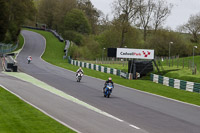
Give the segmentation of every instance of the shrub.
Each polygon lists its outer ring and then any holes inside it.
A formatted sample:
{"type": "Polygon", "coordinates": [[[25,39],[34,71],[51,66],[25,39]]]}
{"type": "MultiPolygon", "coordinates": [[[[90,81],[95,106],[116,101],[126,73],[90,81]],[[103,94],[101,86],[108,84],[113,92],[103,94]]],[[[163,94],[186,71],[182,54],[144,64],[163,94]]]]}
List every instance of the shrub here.
{"type": "Polygon", "coordinates": [[[74,31],[65,31],[64,36],[65,39],[68,40],[72,41],[77,45],[81,45],[81,43],[83,39],[83,35],[81,35],[81,34],[74,31]]]}

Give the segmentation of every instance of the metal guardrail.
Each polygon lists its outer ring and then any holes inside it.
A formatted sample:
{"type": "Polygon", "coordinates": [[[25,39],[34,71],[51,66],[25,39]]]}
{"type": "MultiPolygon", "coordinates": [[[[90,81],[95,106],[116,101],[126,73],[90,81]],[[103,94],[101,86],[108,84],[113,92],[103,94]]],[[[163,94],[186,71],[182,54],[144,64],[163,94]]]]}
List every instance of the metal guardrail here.
{"type": "Polygon", "coordinates": [[[42,30],[50,32],[57,38],[59,38],[57,39],[61,42],[65,42],[64,41],[63,37],[56,32],[56,30],[48,29],[35,27],[27,26],[23,26],[21,27],[26,28],[38,30],[42,30]]]}
{"type": "Polygon", "coordinates": [[[65,46],[64,50],[65,54],[63,57],[65,59],[67,57],[69,48],[70,46],[70,41],[68,40],[65,41],[65,46]]]}
{"type": "Polygon", "coordinates": [[[18,42],[16,45],[10,44],[0,43],[0,54],[2,54],[9,53],[13,51],[18,47],[18,42]]]}

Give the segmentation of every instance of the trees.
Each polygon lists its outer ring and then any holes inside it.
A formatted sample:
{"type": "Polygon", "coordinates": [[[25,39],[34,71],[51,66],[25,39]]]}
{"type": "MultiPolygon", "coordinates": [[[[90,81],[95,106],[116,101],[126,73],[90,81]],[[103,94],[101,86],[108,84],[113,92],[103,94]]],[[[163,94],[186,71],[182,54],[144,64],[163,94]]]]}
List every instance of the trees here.
{"type": "MultiPolygon", "coordinates": [[[[121,29],[118,24],[114,24],[110,26],[109,29],[106,30],[96,37],[97,40],[100,44],[102,48],[107,48],[111,47],[114,48],[118,48],[121,43],[121,29]]],[[[132,27],[129,27],[127,32],[124,37],[125,39],[123,48],[125,46],[126,46],[130,48],[139,48],[139,45],[141,40],[141,36],[139,30],[136,29],[132,27]]],[[[119,23],[116,21],[114,22],[112,23],[119,23]]]]}
{"type": "Polygon", "coordinates": [[[138,5],[138,0],[118,0],[114,1],[113,5],[115,16],[116,21],[118,19],[121,24],[121,42],[119,46],[119,47],[123,47],[124,46],[125,38],[125,34],[126,34],[129,27],[134,20],[139,10],[138,5]]]}
{"type": "Polygon", "coordinates": [[[66,14],[74,8],[76,7],[76,0],[59,0],[61,1],[57,1],[56,8],[54,14],[54,16],[53,27],[57,30],[62,33],[62,31],[64,27],[64,22],[63,22],[66,15],[66,14]]]}
{"type": "Polygon", "coordinates": [[[38,11],[39,23],[41,20],[41,22],[46,24],[49,28],[52,28],[53,27],[54,15],[55,9],[57,2],[54,0],[41,0],[41,3],[39,5],[38,11]]]}
{"type": "Polygon", "coordinates": [[[10,1],[0,0],[1,8],[0,10],[2,10],[0,15],[2,19],[0,20],[2,21],[0,27],[3,27],[1,31],[1,37],[0,41],[4,41],[8,43],[15,42],[17,41],[17,36],[19,35],[20,31],[20,26],[24,23],[25,19],[32,19],[36,10],[35,9],[33,2],[33,0],[14,0],[10,1]]]}
{"type": "Polygon", "coordinates": [[[158,30],[159,26],[163,25],[162,24],[167,18],[170,14],[171,12],[171,10],[173,6],[172,4],[167,4],[167,2],[163,0],[159,0],[156,4],[156,5],[153,15],[153,23],[154,31],[156,32],[158,30]]]}
{"type": "Polygon", "coordinates": [[[72,10],[68,13],[67,14],[64,21],[65,26],[65,30],[72,30],[82,34],[89,34],[91,32],[91,28],[88,21],[87,17],[85,15],[81,10],[77,9],[74,9],[72,10]]]}
{"type": "Polygon", "coordinates": [[[172,6],[172,4],[168,4],[168,3],[162,0],[158,0],[157,2],[154,0],[139,0],[139,9],[137,25],[139,28],[143,29],[143,38],[145,42],[146,40],[147,34],[147,30],[149,30],[154,29],[155,33],[157,31],[159,26],[161,26],[163,22],[164,22],[171,12],[172,6]]]}
{"type": "Polygon", "coordinates": [[[163,0],[157,0],[159,1],[151,0],[116,0],[113,4],[115,15],[115,19],[120,19],[121,21],[121,25],[123,25],[121,31],[122,32],[121,39],[121,43],[120,47],[122,47],[124,43],[124,37],[126,32],[130,25],[133,26],[133,21],[135,25],[136,26],[143,30],[143,37],[144,41],[146,41],[147,33],[148,30],[150,30],[154,29],[155,32],[157,30],[159,26],[161,26],[168,16],[170,14],[172,6],[173,5],[169,4],[163,0]]]}
{"type": "Polygon", "coordinates": [[[139,14],[138,12],[139,20],[139,24],[141,28],[142,26],[143,31],[143,35],[144,41],[146,41],[147,31],[148,30],[150,26],[149,26],[151,19],[152,21],[152,17],[153,11],[154,11],[156,6],[153,0],[148,0],[147,2],[144,0],[139,0],[139,14]]]}
{"type": "Polygon", "coordinates": [[[82,11],[78,9],[74,9],[67,13],[66,17],[65,15],[64,24],[64,36],[65,38],[75,42],[78,45],[80,45],[83,38],[82,36],[85,35],[89,35],[91,32],[91,27],[86,16],[83,11],[82,11]]]}
{"type": "Polygon", "coordinates": [[[189,44],[186,44],[186,40],[184,40],[185,38],[180,34],[172,31],[164,30],[158,30],[155,34],[148,39],[147,43],[149,49],[154,49],[155,51],[155,55],[160,56],[168,56],[169,50],[169,43],[172,42],[173,42],[174,45],[171,46],[171,53],[172,57],[174,55],[187,56],[191,54],[190,48],[189,50],[188,47],[190,47],[189,44]]]}
{"type": "Polygon", "coordinates": [[[8,7],[8,3],[4,0],[0,0],[0,8],[1,6],[0,10],[1,14],[0,12],[0,42],[2,42],[4,40],[5,36],[6,33],[9,25],[8,21],[9,23],[9,15],[8,17],[9,12],[8,7]]]}
{"type": "Polygon", "coordinates": [[[13,1],[9,1],[9,6],[10,4],[9,9],[10,10],[9,17],[9,30],[11,37],[11,38],[13,41],[17,41],[17,37],[20,33],[20,26],[24,23],[25,19],[33,19],[34,17],[34,13],[36,12],[33,2],[33,0],[11,0],[13,1]]]}
{"type": "Polygon", "coordinates": [[[182,26],[183,31],[191,33],[193,38],[192,37],[191,41],[196,43],[199,42],[200,25],[200,13],[199,13],[195,15],[191,15],[187,23],[182,26]]]}
{"type": "Polygon", "coordinates": [[[91,26],[92,33],[95,34],[97,33],[98,29],[98,20],[101,14],[102,14],[101,11],[100,11],[95,8],[94,7],[90,0],[78,0],[77,5],[78,9],[82,10],[86,15],[91,26]]]}
{"type": "Polygon", "coordinates": [[[37,22],[46,24],[48,28],[56,29],[57,30],[61,32],[62,29],[64,25],[63,22],[65,16],[67,12],[68,12],[74,8],[75,8],[76,4],[76,0],[40,0],[38,3],[38,16],[37,14],[38,19],[37,22]]]}

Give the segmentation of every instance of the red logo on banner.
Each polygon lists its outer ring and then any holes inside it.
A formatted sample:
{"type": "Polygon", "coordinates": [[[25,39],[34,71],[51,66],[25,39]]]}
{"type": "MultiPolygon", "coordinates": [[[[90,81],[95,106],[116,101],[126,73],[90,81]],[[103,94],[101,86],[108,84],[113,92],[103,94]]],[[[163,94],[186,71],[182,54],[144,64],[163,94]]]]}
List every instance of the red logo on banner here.
{"type": "Polygon", "coordinates": [[[151,54],[152,53],[148,51],[146,52],[142,51],[144,56],[145,57],[149,57],[147,56],[151,54]]]}

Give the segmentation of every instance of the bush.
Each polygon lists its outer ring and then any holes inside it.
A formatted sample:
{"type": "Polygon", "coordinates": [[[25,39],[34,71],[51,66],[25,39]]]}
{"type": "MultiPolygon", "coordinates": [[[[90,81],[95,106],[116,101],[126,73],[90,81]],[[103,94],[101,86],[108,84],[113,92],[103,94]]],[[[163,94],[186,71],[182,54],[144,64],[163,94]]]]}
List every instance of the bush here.
{"type": "Polygon", "coordinates": [[[172,44],[171,45],[171,56],[176,55],[184,56],[185,55],[189,55],[191,53],[190,49],[187,49],[187,47],[191,47],[184,41],[184,38],[178,33],[168,31],[164,30],[160,30],[153,34],[151,36],[146,43],[147,47],[147,48],[156,50],[155,51],[155,55],[160,56],[168,56],[169,54],[169,43],[172,42],[174,43],[172,44]]]}
{"type": "Polygon", "coordinates": [[[84,46],[82,47],[83,51],[82,49],[82,54],[84,58],[90,60],[94,60],[98,57],[100,57],[101,53],[101,48],[98,42],[94,40],[95,39],[91,36],[89,37],[85,37],[84,41],[83,42],[84,46]]]}
{"type": "Polygon", "coordinates": [[[72,10],[68,13],[67,14],[64,21],[65,25],[65,30],[72,30],[82,34],[90,34],[91,30],[91,27],[87,18],[83,11],[78,9],[74,9],[72,10]]]}
{"type": "MultiPolygon", "coordinates": [[[[108,48],[115,48],[120,47],[121,43],[121,31],[119,31],[117,27],[113,26],[111,27],[109,28],[111,29],[106,30],[100,34],[101,35],[96,36],[96,39],[100,44],[103,49],[103,47],[108,48]]],[[[140,32],[137,29],[130,27],[126,34],[125,35],[125,39],[124,46],[122,47],[127,46],[129,48],[139,48],[141,44],[140,42],[141,38],[140,32]]]]}
{"type": "Polygon", "coordinates": [[[72,57],[70,58],[77,59],[77,58],[80,59],[94,60],[98,57],[100,57],[101,53],[101,49],[98,42],[97,42],[92,38],[94,37],[89,36],[85,36],[83,40],[83,44],[78,46],[79,45],[73,44],[71,45],[69,49],[69,53],[68,55],[72,57]]]}
{"type": "Polygon", "coordinates": [[[74,59],[76,59],[78,55],[78,46],[72,43],[69,48],[68,52],[68,56],[69,56],[74,59]]]}
{"type": "Polygon", "coordinates": [[[72,41],[77,45],[81,45],[81,43],[83,39],[83,35],[81,35],[81,34],[74,31],[65,31],[64,36],[65,39],[68,40],[72,41]]]}

